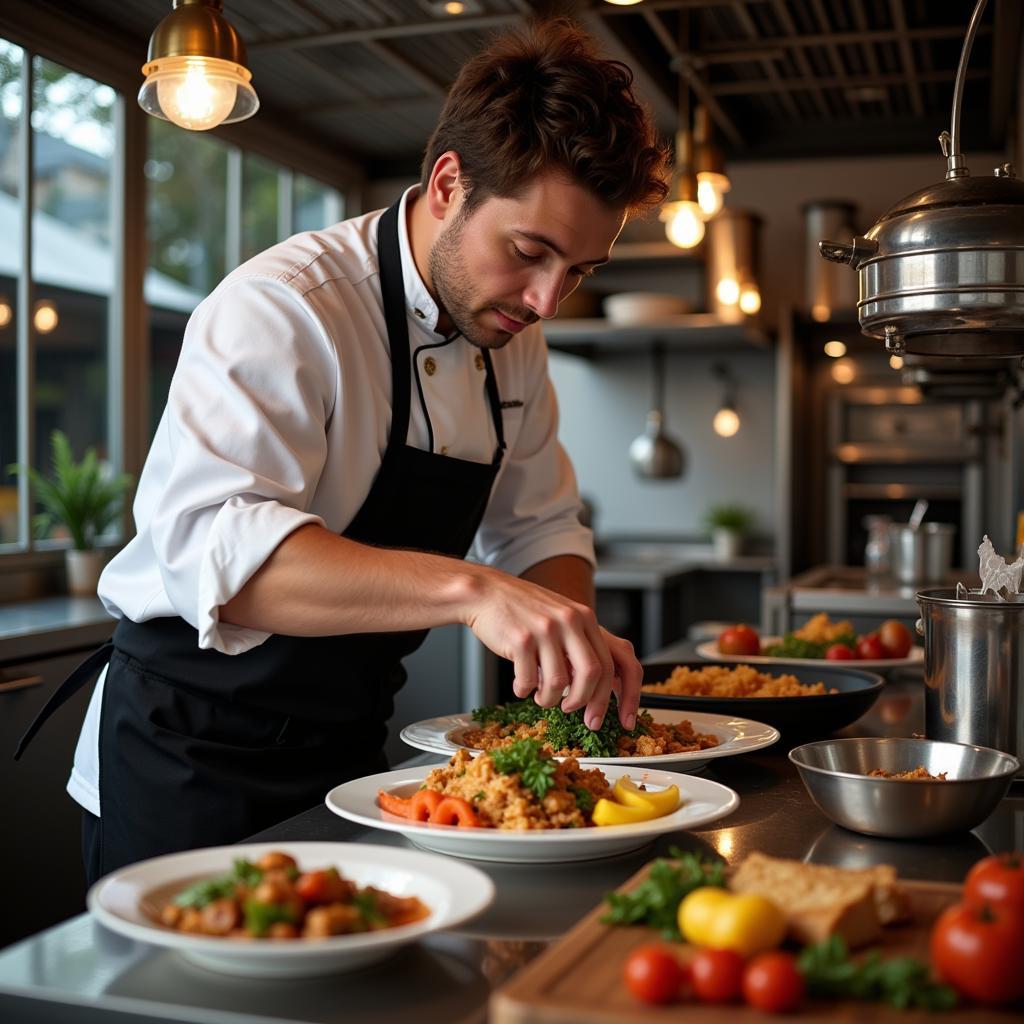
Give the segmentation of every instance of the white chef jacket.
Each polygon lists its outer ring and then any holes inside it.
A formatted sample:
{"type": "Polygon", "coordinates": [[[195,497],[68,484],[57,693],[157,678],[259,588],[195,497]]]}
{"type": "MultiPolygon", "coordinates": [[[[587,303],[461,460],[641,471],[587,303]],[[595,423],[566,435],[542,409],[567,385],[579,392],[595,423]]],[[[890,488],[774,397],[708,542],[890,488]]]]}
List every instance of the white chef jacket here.
{"type": "MultiPolygon", "coordinates": [[[[359,510],[382,463],[391,421],[390,352],[381,299],[377,253],[378,211],[317,231],[298,234],[254,257],[227,276],[190,316],[167,404],[143,469],[133,509],[137,533],[104,570],[97,592],[110,614],[139,622],[158,617],[180,616],[198,630],[198,646],[237,655],[264,643],[270,633],[219,621],[218,609],[236,595],[286,535],[310,522],[341,534],[359,510]]],[[[491,355],[503,408],[506,453],[470,556],[515,576],[548,557],[573,554],[594,562],[592,535],[579,521],[580,501],[572,467],[557,438],[558,414],[542,331],[535,323],[491,355]]],[[[406,205],[416,186],[401,197],[399,236],[409,328],[413,386],[407,444],[435,453],[490,464],[497,443],[480,351],[460,336],[448,342],[434,331],[440,311],[417,271],[408,239],[406,205]]],[[[80,735],[67,791],[85,808],[99,815],[97,730],[105,669],[96,687],[80,735]]]]}

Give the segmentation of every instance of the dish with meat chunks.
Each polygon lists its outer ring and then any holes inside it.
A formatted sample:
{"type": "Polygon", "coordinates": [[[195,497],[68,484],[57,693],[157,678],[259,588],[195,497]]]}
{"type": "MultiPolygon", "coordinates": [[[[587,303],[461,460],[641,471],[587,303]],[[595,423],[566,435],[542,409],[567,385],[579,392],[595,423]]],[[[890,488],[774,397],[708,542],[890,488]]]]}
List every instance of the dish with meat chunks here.
{"type": "Polygon", "coordinates": [[[243,844],[186,851],[132,864],[101,879],[87,893],[88,909],[103,926],[135,940],[176,950],[185,958],[211,970],[244,976],[301,977],[354,969],[378,961],[399,948],[436,931],[458,925],[482,912],[493,901],[494,887],[489,878],[469,865],[413,850],[359,843],[289,842],[285,848],[278,844],[243,844]]]}

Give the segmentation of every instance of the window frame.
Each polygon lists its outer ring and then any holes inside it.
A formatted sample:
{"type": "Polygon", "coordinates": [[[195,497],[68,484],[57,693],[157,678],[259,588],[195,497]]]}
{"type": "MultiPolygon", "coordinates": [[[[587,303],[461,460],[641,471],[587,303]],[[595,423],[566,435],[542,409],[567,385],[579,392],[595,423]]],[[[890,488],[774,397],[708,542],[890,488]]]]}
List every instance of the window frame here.
{"type": "MultiPolygon", "coordinates": [[[[34,57],[50,60],[112,88],[117,95],[113,111],[116,144],[111,163],[111,237],[116,282],[110,300],[108,338],[108,446],[114,471],[126,471],[138,479],[149,447],[149,319],[143,290],[148,265],[145,167],[149,118],[133,100],[141,83],[140,69],[145,57],[144,45],[113,28],[99,27],[91,19],[24,0],[8,0],[0,9],[0,36],[24,50],[19,148],[22,271],[17,284],[18,461],[27,465],[34,441],[34,343],[25,310],[32,309],[32,215],[34,202],[32,108],[32,82],[34,57]]],[[[229,148],[229,177],[227,223],[227,266],[236,267],[240,253],[241,175],[244,150],[272,160],[279,168],[279,227],[294,219],[293,182],[298,170],[341,193],[347,217],[359,214],[366,177],[362,167],[276,122],[264,113],[249,121],[212,130],[229,148]],[[292,166],[284,167],[279,159],[282,151],[294,155],[292,166]]],[[[28,479],[19,474],[18,544],[0,553],[0,601],[39,591],[40,575],[59,566],[63,552],[32,537],[28,479]]],[[[119,546],[133,534],[130,508],[125,508],[119,546]]]]}

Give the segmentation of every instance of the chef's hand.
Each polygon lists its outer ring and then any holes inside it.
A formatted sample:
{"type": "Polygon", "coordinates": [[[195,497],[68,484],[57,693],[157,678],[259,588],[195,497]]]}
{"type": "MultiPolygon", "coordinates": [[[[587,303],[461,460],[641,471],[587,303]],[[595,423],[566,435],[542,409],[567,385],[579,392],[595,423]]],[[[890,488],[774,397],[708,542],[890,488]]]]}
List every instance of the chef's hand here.
{"type": "Polygon", "coordinates": [[[491,651],[513,662],[515,673],[513,691],[521,699],[536,691],[534,700],[543,707],[560,705],[564,712],[585,708],[584,721],[590,729],[600,729],[613,691],[617,695],[619,720],[626,730],[634,728],[643,672],[630,643],[607,632],[598,624],[593,609],[536,584],[492,570],[485,573],[483,592],[468,613],[465,622],[491,651]]]}

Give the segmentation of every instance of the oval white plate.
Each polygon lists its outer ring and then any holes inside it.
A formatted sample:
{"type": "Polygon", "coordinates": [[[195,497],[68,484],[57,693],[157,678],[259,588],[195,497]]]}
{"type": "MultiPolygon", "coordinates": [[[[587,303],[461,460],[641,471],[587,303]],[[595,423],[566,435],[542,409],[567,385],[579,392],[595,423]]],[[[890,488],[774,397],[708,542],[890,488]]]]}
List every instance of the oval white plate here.
{"type": "Polygon", "coordinates": [[[401,947],[438,930],[453,927],[484,911],[494,899],[494,886],[488,876],[473,867],[416,851],[370,844],[330,842],[280,842],[211,847],[162,856],[128,866],[97,881],[87,894],[87,907],[103,925],[132,939],[177,950],[187,959],[210,970],[238,975],[268,977],[304,977],[347,971],[381,960],[401,947]],[[244,857],[253,860],[274,849],[294,855],[303,870],[333,866],[360,886],[372,885],[397,895],[418,897],[431,910],[427,918],[411,924],[363,934],[343,935],[324,939],[264,940],[240,940],[188,934],[168,929],[152,921],[141,909],[142,898],[157,887],[206,875],[212,877],[230,871],[235,858],[244,857]]]}
{"type": "MultiPolygon", "coordinates": [[[[854,659],[842,661],[833,661],[826,659],[817,659],[721,654],[718,650],[717,641],[711,639],[696,646],[696,652],[699,657],[709,660],[728,662],[741,662],[747,664],[794,664],[816,666],[843,667],[858,669],[889,669],[916,666],[922,664],[924,659],[924,648],[919,646],[913,646],[908,656],[904,658],[865,660],[854,659]]],[[[781,637],[761,637],[762,647],[781,642],[781,637]]]]}
{"type": "MultiPolygon", "coordinates": [[[[595,757],[579,757],[580,763],[595,767],[625,765],[643,768],[673,769],[686,772],[698,771],[711,759],[752,752],[770,746],[779,739],[779,731],[771,726],[746,719],[708,713],[645,708],[656,722],[671,724],[685,719],[690,721],[697,732],[714,734],[720,740],[719,746],[703,750],[643,757],[629,756],[611,758],[595,757]]],[[[466,713],[425,720],[407,726],[401,733],[402,740],[414,748],[448,756],[466,746],[458,741],[461,734],[474,725],[471,714],[466,713]]]]}
{"type": "Polygon", "coordinates": [[[683,804],[670,815],[631,825],[545,830],[516,831],[485,828],[469,828],[413,822],[383,811],[376,802],[380,788],[404,797],[414,794],[434,766],[426,765],[369,776],[339,785],[328,793],[325,802],[334,813],[366,826],[401,833],[413,843],[426,849],[470,859],[499,862],[562,862],[600,858],[638,849],[665,833],[694,829],[732,813],[739,805],[739,796],[728,787],[706,779],[656,770],[610,766],[601,770],[611,784],[627,773],[636,781],[656,790],[678,785],[683,804]]]}

